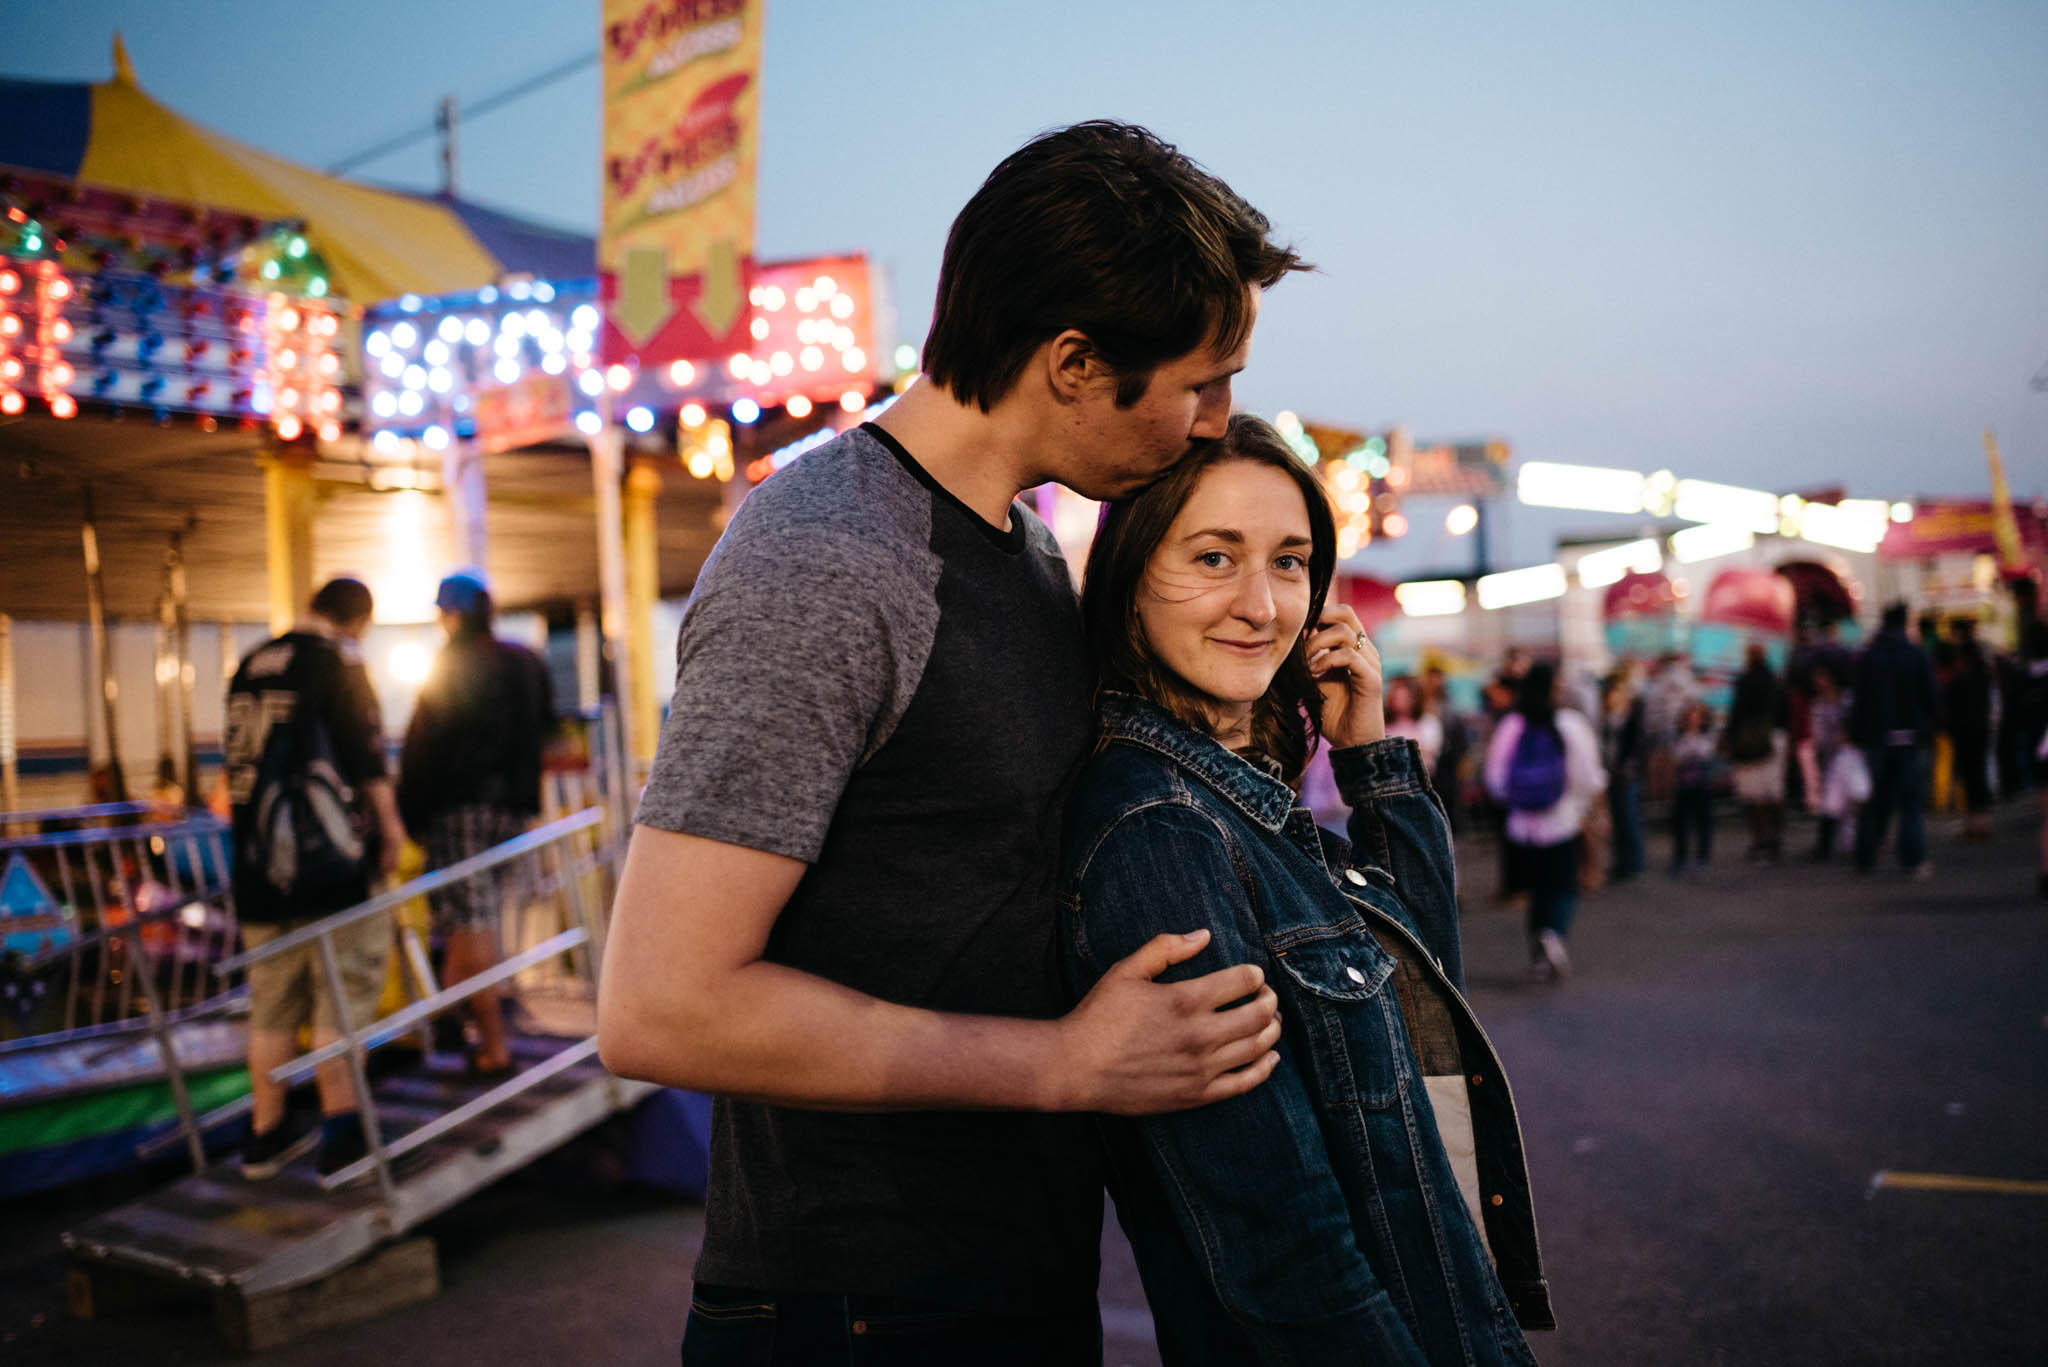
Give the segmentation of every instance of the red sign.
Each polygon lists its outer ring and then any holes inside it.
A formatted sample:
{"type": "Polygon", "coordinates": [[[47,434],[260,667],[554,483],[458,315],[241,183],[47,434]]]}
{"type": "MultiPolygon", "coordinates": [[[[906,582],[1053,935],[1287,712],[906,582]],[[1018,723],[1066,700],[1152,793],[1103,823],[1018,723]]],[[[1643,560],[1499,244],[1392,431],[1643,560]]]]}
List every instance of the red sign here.
{"type": "Polygon", "coordinates": [[[572,404],[567,376],[529,375],[512,384],[480,390],[475,397],[476,440],[486,452],[496,453],[556,438],[572,430],[572,404]]]}
{"type": "MultiPolygon", "coordinates": [[[[1910,522],[1890,524],[1878,553],[1886,559],[1917,559],[1945,553],[1998,554],[1993,505],[1990,500],[1937,499],[1917,502],[1910,522]]],[[[2021,546],[2037,557],[2048,548],[2048,523],[2040,506],[2014,505],[2013,512],[2021,546]]]]}

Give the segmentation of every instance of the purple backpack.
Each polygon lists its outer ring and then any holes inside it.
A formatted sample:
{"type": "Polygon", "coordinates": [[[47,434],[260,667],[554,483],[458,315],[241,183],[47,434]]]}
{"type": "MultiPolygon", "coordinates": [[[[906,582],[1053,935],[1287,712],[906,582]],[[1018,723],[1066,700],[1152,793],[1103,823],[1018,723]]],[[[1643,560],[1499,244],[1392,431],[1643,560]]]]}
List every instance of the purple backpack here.
{"type": "Polygon", "coordinates": [[[1566,759],[1561,735],[1554,726],[1539,726],[1526,721],[1511,758],[1506,781],[1506,802],[1511,810],[1529,812],[1545,810],[1555,805],[1565,793],[1567,781],[1566,759]]]}

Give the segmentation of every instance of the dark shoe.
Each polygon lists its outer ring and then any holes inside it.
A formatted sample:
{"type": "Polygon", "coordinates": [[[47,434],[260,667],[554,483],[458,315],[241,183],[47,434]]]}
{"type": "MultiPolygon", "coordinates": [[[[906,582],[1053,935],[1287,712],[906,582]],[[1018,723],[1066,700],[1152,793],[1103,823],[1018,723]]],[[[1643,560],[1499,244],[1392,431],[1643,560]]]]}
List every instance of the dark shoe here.
{"type": "Polygon", "coordinates": [[[243,1147],[240,1160],[241,1175],[247,1180],[260,1181],[273,1178],[287,1166],[313,1149],[320,1142],[321,1130],[315,1118],[287,1112],[283,1120],[269,1131],[252,1136],[243,1147]]]}
{"type": "Polygon", "coordinates": [[[360,1118],[357,1114],[351,1113],[343,1117],[330,1117],[324,1126],[315,1168],[321,1178],[330,1178],[336,1173],[367,1156],[369,1151],[360,1118]],[[332,1123],[338,1120],[346,1122],[341,1124],[332,1123]]]}

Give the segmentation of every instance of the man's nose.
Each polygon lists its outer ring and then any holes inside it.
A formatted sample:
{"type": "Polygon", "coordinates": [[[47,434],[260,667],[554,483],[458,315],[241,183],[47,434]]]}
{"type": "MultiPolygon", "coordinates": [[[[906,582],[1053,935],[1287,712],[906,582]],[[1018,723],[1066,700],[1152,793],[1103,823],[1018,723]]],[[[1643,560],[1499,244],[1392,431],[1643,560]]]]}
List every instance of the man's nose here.
{"type": "Polygon", "coordinates": [[[1190,437],[1196,439],[1214,439],[1223,436],[1227,428],[1231,405],[1231,390],[1228,382],[1223,382],[1204,392],[1198,401],[1196,419],[1190,430],[1190,437]]]}

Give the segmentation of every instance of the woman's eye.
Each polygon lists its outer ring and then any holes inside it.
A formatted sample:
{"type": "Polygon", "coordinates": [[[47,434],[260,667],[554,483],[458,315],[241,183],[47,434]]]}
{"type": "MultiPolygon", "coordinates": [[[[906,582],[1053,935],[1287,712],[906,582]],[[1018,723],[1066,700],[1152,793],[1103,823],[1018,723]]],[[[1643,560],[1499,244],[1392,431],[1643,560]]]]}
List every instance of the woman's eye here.
{"type": "Polygon", "coordinates": [[[1219,550],[1204,551],[1196,556],[1196,560],[1198,564],[1206,568],[1226,568],[1229,562],[1227,554],[1219,550]]]}
{"type": "Polygon", "coordinates": [[[1275,568],[1288,573],[1299,573],[1306,568],[1305,558],[1295,554],[1286,554],[1276,558],[1274,562],[1275,568]]]}

